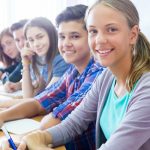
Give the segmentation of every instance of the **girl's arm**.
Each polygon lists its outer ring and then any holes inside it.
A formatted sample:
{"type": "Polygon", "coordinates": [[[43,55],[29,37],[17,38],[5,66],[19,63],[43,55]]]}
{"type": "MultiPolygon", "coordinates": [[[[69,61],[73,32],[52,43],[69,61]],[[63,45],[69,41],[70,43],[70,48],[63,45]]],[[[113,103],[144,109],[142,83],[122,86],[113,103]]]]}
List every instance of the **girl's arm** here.
{"type": "Polygon", "coordinates": [[[23,66],[22,75],[22,84],[23,98],[29,98],[34,96],[34,86],[32,84],[32,80],[30,74],[30,70],[29,65],[27,66],[23,66]]]}
{"type": "Polygon", "coordinates": [[[22,74],[22,86],[23,94],[23,98],[29,98],[34,96],[34,86],[32,84],[32,80],[30,74],[30,68],[31,58],[34,54],[35,53],[31,50],[27,50],[30,48],[26,49],[28,48],[26,46],[21,52],[22,63],[23,67],[22,74]]]}

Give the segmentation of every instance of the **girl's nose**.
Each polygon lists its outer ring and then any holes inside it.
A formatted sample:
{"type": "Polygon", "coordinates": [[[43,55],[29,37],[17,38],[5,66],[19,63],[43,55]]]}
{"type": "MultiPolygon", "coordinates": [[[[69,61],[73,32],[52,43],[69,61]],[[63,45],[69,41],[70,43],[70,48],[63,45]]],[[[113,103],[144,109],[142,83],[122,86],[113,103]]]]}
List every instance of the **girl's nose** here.
{"type": "Polygon", "coordinates": [[[102,33],[98,33],[96,39],[96,43],[99,44],[103,44],[107,42],[107,40],[106,35],[102,33]]]}
{"type": "Polygon", "coordinates": [[[40,44],[36,39],[34,42],[34,47],[37,48],[41,45],[40,44]]]}
{"type": "Polygon", "coordinates": [[[9,53],[11,50],[11,48],[7,46],[4,48],[4,52],[7,53],[9,53]]]}

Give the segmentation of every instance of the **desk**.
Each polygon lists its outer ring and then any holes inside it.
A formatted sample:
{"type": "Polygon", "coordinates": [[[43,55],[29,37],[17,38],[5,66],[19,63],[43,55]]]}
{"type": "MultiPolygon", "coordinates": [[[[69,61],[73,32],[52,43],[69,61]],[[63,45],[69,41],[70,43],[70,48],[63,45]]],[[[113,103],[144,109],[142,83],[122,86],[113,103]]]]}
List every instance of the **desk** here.
{"type": "MultiPolygon", "coordinates": [[[[59,146],[61,147],[54,148],[54,150],[66,150],[65,146],[59,146]]],[[[42,116],[37,116],[33,118],[37,121],[40,121],[42,118],[42,116]]],[[[2,131],[1,130],[0,133],[0,140],[4,135],[2,131]]],[[[12,137],[13,139],[13,134],[12,137]]],[[[14,136],[14,138],[15,138],[15,137],[14,136]]]]}
{"type": "MultiPolygon", "coordinates": [[[[4,101],[4,100],[8,100],[10,98],[11,99],[11,98],[14,98],[13,96],[11,96],[10,97],[9,96],[1,93],[0,93],[1,101],[3,100],[4,101]]],[[[66,150],[65,146],[60,146],[60,147],[55,148],[54,150],[66,150]]],[[[41,121],[42,118],[42,116],[38,116],[33,118],[34,118],[36,121],[41,121]]],[[[2,131],[0,131],[0,140],[4,135],[2,131]]],[[[12,135],[12,136],[14,136],[12,135]]],[[[1,87],[1,86],[0,86],[1,87]]],[[[15,97],[16,98],[16,97],[15,97]]],[[[17,97],[18,98],[18,97],[17,97]]],[[[20,98],[20,97],[19,97],[20,98]]]]}

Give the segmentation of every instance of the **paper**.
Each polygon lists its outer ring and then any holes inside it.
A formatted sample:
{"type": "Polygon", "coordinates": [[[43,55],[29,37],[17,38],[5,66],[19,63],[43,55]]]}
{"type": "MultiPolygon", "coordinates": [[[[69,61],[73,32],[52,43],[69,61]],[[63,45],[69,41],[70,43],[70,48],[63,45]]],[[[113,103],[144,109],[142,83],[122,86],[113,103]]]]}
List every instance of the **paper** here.
{"type": "Polygon", "coordinates": [[[39,129],[40,125],[40,122],[36,121],[32,119],[20,119],[18,120],[6,122],[4,123],[5,127],[7,130],[7,131],[11,133],[21,135],[19,134],[24,134],[28,133],[37,129],[39,129]]]}
{"type": "Polygon", "coordinates": [[[5,102],[7,100],[13,99],[13,98],[8,96],[0,95],[0,102],[5,102]]]}

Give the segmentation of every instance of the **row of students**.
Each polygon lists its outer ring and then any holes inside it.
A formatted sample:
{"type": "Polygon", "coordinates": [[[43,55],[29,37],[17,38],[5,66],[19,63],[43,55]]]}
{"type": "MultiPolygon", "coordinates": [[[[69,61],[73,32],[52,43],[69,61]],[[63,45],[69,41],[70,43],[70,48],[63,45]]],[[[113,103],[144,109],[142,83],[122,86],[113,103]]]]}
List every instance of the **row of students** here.
{"type": "MultiPolygon", "coordinates": [[[[20,150],[27,149],[49,149],[48,144],[53,144],[54,147],[68,142],[76,136],[83,133],[88,127],[91,122],[96,121],[96,149],[103,150],[114,150],[119,149],[124,150],[128,149],[137,150],[149,150],[150,144],[150,100],[150,94],[149,96],[150,89],[150,44],[146,38],[140,30],[139,23],[139,15],[133,3],[129,0],[98,0],[88,10],[86,18],[86,25],[88,32],[88,40],[91,49],[98,62],[107,68],[97,79],[91,89],[83,99],[81,103],[67,118],[57,125],[44,131],[36,131],[25,136],[22,140],[18,148],[20,150]]],[[[31,116],[31,111],[27,113],[23,112],[19,115],[15,115],[18,110],[20,113],[22,108],[27,107],[28,103],[23,103],[0,113],[1,122],[3,121],[20,118],[26,116],[31,116]]],[[[70,22],[62,22],[58,28],[58,33],[65,43],[69,38],[63,33],[67,33],[68,29],[67,24],[74,25],[70,22]]],[[[34,115],[41,111],[38,101],[32,101],[30,107],[37,113],[33,113],[34,115]]],[[[51,95],[47,94],[46,97],[46,102],[41,106],[46,107],[47,104],[52,102],[47,100],[51,95]]],[[[62,52],[66,52],[65,51],[62,46],[62,52]]],[[[75,106],[74,103],[70,106],[75,106]]],[[[58,109],[55,107],[54,111],[58,109]]],[[[77,29],[77,25],[75,29],[77,29]]]]}
{"type": "MultiPolygon", "coordinates": [[[[17,66],[13,72],[13,78],[18,79],[16,80],[10,80],[5,84],[5,88],[7,92],[13,92],[22,88],[23,90],[23,97],[31,97],[43,89],[47,86],[49,82],[54,83],[58,78],[62,76],[69,66],[69,64],[65,63],[62,57],[59,55],[57,45],[58,39],[56,30],[52,23],[47,19],[42,17],[39,17],[28,21],[22,20],[18,22],[13,24],[10,29],[13,35],[13,36],[15,40],[20,53],[21,53],[22,63],[17,64],[17,66]],[[30,48],[26,47],[25,42],[28,41],[29,43],[30,48]],[[22,77],[23,77],[22,83],[20,82],[21,78],[22,77]],[[21,71],[22,69],[22,74],[23,76],[21,76],[21,71]],[[23,63],[23,68],[22,66],[23,63]]],[[[13,48],[10,48],[10,52],[13,51],[15,52],[13,48]]],[[[4,47],[3,40],[0,44],[4,47]]],[[[10,78],[10,75],[7,77],[10,78]]]]}
{"type": "MultiPolygon", "coordinates": [[[[60,54],[64,59],[66,63],[72,64],[66,72],[58,81],[53,84],[48,85],[45,90],[44,90],[38,94],[33,98],[19,100],[15,99],[8,101],[4,103],[0,103],[1,107],[6,107],[21,102],[23,102],[10,108],[0,113],[0,119],[2,122],[14,119],[29,117],[40,114],[49,114],[45,116],[41,122],[41,128],[42,130],[60,123],[63,120],[78,106],[87,93],[91,88],[92,84],[95,80],[101,73],[103,71],[103,67],[98,63],[96,63],[91,53],[90,49],[88,45],[88,36],[87,31],[85,25],[84,19],[87,6],[81,5],[76,5],[78,6],[69,7],[60,14],[58,16],[56,19],[58,30],[58,45],[60,54]]],[[[76,149],[85,149],[90,150],[94,149],[95,145],[94,139],[95,133],[95,123],[93,122],[85,133],[69,143],[66,144],[66,148],[71,150],[76,149]]],[[[46,33],[41,26],[37,25],[37,19],[31,21],[30,26],[27,22],[25,29],[25,36],[28,40],[31,46],[35,44],[36,45],[37,40],[40,40],[46,33]]],[[[27,68],[23,68],[23,72],[28,73],[29,65],[30,61],[29,56],[33,55],[33,51],[24,51],[28,53],[21,54],[28,60],[24,59],[23,66],[28,64],[27,68]]],[[[42,46],[47,47],[52,43],[48,43],[44,39],[40,42],[43,42],[42,46]]],[[[41,51],[40,48],[36,51],[40,50],[41,55],[46,51],[41,51]]],[[[54,39],[55,34],[51,34],[54,39]]],[[[43,23],[45,19],[41,22],[43,23]]],[[[62,64],[62,69],[64,66],[62,64]]]]}
{"type": "Polygon", "coordinates": [[[41,144],[43,149],[48,148],[48,144],[52,144],[56,146],[67,142],[75,136],[75,135],[80,134],[86,129],[91,121],[96,120],[96,149],[103,150],[114,150],[119,149],[124,150],[128,149],[137,150],[149,150],[150,144],[150,100],[149,102],[150,96],[149,94],[150,90],[150,44],[146,38],[140,30],[139,23],[139,16],[136,8],[130,0],[99,0],[88,10],[86,21],[89,37],[89,44],[98,61],[107,68],[99,78],[98,78],[90,91],[79,106],[68,118],[58,125],[45,131],[32,133],[24,137],[18,149],[24,149],[27,147],[33,149],[40,148],[41,144]]]}

